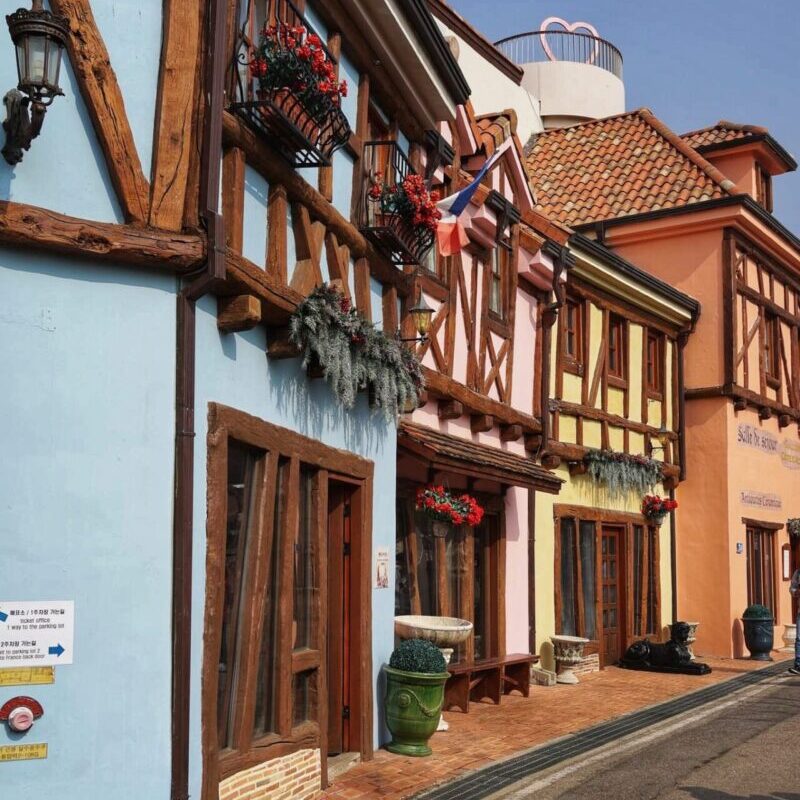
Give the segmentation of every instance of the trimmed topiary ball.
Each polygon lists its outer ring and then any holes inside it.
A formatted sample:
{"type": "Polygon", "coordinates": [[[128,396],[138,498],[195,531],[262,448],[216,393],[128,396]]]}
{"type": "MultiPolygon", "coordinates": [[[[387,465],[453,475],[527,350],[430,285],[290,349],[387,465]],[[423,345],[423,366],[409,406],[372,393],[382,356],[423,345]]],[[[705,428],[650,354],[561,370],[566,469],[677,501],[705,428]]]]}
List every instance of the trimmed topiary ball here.
{"type": "Polygon", "coordinates": [[[758,604],[754,604],[747,607],[743,615],[743,619],[769,619],[773,618],[773,613],[768,607],[758,604]]]}
{"type": "Polygon", "coordinates": [[[429,641],[421,639],[403,640],[398,647],[392,653],[389,664],[390,668],[408,672],[426,674],[440,674],[446,672],[446,662],[439,649],[429,641]]]}

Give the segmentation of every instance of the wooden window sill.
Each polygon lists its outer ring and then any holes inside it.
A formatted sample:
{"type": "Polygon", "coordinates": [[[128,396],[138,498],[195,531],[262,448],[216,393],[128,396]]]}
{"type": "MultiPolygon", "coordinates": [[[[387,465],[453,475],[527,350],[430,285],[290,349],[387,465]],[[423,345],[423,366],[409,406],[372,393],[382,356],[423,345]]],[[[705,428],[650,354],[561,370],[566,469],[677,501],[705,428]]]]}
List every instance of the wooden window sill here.
{"type": "Polygon", "coordinates": [[[584,364],[577,361],[570,357],[566,356],[565,355],[563,364],[564,368],[564,371],[578,376],[583,377],[585,373],[585,369],[584,364]]]}
{"type": "Polygon", "coordinates": [[[628,389],[628,382],[623,378],[613,375],[608,375],[608,385],[611,387],[626,390],[628,389]]]}
{"type": "Polygon", "coordinates": [[[490,330],[503,338],[510,338],[511,332],[509,323],[494,312],[489,311],[487,317],[490,330]]]}

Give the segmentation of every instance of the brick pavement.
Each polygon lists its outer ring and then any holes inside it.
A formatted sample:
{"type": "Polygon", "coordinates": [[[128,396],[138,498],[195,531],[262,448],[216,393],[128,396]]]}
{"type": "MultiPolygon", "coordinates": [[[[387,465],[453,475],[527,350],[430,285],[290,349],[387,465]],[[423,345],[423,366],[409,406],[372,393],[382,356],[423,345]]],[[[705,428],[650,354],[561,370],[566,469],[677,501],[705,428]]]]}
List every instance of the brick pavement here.
{"type": "MultiPolygon", "coordinates": [[[[435,734],[431,741],[433,755],[423,759],[398,756],[379,749],[372,761],[360,764],[338,778],[321,796],[329,800],[366,800],[370,798],[400,800],[469,771],[503,759],[548,741],[614,718],[762,667],[765,663],[739,659],[701,658],[713,668],[711,675],[701,676],[668,675],[624,670],[614,667],[582,677],[579,686],[532,687],[529,699],[514,695],[505,696],[499,707],[489,703],[470,703],[470,714],[446,711],[445,718],[450,724],[450,731],[435,734]]],[[[788,654],[772,653],[775,658],[788,658],[788,654]]]]}

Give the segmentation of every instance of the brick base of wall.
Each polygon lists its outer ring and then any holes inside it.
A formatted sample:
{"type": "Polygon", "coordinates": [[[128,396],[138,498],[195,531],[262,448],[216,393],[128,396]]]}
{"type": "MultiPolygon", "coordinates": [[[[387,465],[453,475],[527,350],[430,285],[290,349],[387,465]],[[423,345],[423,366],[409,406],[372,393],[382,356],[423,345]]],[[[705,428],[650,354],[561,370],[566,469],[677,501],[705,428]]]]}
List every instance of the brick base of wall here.
{"type": "Polygon", "coordinates": [[[321,772],[320,751],[316,749],[305,749],[283,757],[270,760],[227,778],[219,784],[219,800],[314,800],[321,795],[321,772]]]}
{"type": "Polygon", "coordinates": [[[572,670],[574,674],[578,675],[582,674],[586,674],[599,671],[600,669],[599,654],[595,653],[584,657],[578,665],[574,666],[572,670]]]}

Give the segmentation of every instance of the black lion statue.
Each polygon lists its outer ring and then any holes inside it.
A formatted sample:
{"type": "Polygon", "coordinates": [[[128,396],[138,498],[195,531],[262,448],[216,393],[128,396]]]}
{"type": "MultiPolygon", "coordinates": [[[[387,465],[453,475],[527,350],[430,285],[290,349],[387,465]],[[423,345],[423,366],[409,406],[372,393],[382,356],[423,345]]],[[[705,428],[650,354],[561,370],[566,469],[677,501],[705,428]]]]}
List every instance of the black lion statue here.
{"type": "Polygon", "coordinates": [[[693,661],[687,644],[690,628],[686,622],[676,622],[671,627],[671,639],[665,643],[656,643],[646,639],[635,642],[627,650],[619,663],[621,667],[640,670],[672,673],[701,675],[711,673],[711,668],[706,664],[693,661]]]}

